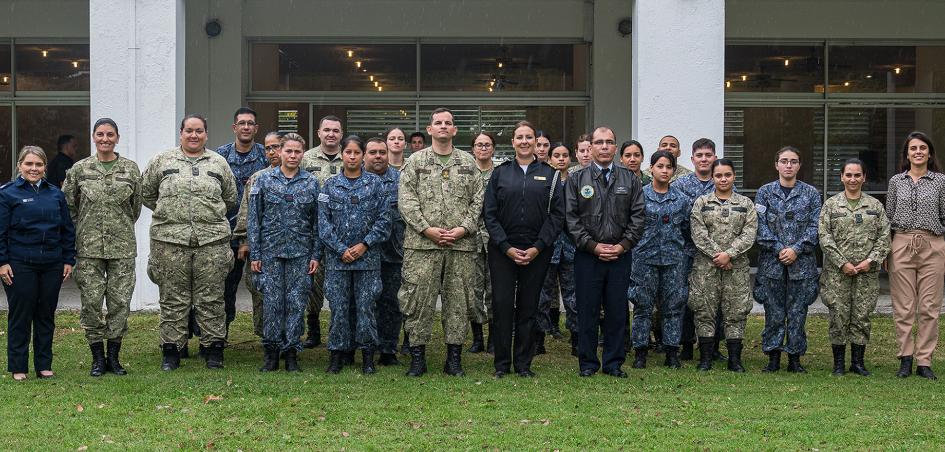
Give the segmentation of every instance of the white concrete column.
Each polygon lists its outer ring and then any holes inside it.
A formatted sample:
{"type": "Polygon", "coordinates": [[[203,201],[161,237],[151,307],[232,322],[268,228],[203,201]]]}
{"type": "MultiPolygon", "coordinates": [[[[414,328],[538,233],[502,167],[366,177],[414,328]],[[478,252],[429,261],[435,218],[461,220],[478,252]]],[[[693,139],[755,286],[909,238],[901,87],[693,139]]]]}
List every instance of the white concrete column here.
{"type": "Polygon", "coordinates": [[[691,168],[690,154],[692,141],[706,136],[716,142],[718,155],[722,154],[724,134],[724,65],[725,43],[725,0],[634,0],[632,20],[632,135],[643,144],[647,157],[655,148],[663,135],[673,135],[679,138],[682,152],[681,163],[691,168]]]}
{"type": "MultiPolygon", "coordinates": [[[[136,161],[143,172],[150,158],[159,152],[178,144],[178,122],[183,115],[184,95],[184,0],[131,0],[118,2],[111,0],[89,0],[91,77],[90,108],[92,122],[101,117],[110,117],[118,123],[120,135],[118,153],[136,161]]],[[[136,227],[138,248],[137,269],[137,282],[131,309],[157,308],[158,304],[158,289],[148,278],[146,271],[149,252],[149,229],[152,213],[145,207],[136,227]]]]}

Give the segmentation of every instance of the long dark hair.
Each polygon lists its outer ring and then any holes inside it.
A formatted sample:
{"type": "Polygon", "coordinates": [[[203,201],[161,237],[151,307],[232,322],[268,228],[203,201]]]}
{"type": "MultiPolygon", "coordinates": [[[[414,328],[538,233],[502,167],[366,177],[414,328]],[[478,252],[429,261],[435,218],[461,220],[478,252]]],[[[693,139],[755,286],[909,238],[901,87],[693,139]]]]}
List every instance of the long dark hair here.
{"type": "Polygon", "coordinates": [[[903,143],[900,159],[900,172],[908,172],[911,168],[911,163],[909,162],[908,155],[909,142],[914,139],[918,139],[924,142],[928,147],[929,154],[927,166],[928,170],[934,172],[940,172],[935,153],[933,144],[929,136],[922,132],[918,131],[914,131],[909,133],[903,143]]]}

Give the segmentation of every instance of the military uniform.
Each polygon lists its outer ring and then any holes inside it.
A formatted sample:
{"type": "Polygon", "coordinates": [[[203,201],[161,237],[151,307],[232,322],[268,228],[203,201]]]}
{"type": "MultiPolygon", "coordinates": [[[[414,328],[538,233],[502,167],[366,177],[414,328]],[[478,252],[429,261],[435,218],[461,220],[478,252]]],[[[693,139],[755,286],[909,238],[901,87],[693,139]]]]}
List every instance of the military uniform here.
{"type": "Polygon", "coordinates": [[[261,261],[262,271],[257,277],[263,297],[263,346],[285,352],[302,350],[300,338],[303,332],[302,322],[310,290],[311,278],[308,274],[309,261],[321,259],[317,227],[317,210],[316,199],[319,193],[318,181],[306,171],[300,171],[290,179],[286,178],[280,167],[264,170],[257,178],[250,191],[247,231],[251,261],[261,261]]]}
{"type": "MultiPolygon", "coordinates": [[[[473,283],[475,296],[475,303],[470,316],[472,322],[482,325],[490,322],[492,315],[492,289],[491,285],[488,261],[488,249],[489,235],[483,222],[483,218],[480,214],[479,221],[479,230],[478,234],[482,245],[478,246],[476,251],[475,276],[473,283]]],[[[491,167],[487,170],[479,170],[484,185],[486,187],[495,167],[491,167]]]]}
{"type": "MultiPolygon", "coordinates": [[[[671,177],[670,182],[674,182],[678,179],[682,178],[691,174],[693,174],[693,171],[684,166],[677,164],[673,174],[671,177]]],[[[652,173],[650,168],[642,170],[642,175],[641,179],[646,180],[643,184],[649,183],[652,179],[652,173]]]]}
{"type": "Polygon", "coordinates": [[[442,316],[446,344],[461,345],[466,338],[468,317],[475,304],[475,294],[471,285],[467,284],[469,275],[475,274],[476,250],[483,245],[478,230],[484,196],[484,184],[474,159],[470,154],[454,148],[447,163],[442,163],[439,156],[429,147],[412,154],[406,161],[401,174],[399,190],[399,210],[408,227],[405,233],[403,279],[399,297],[411,346],[425,345],[431,340],[433,319],[438,292],[442,295],[442,316]],[[441,247],[422,234],[428,227],[453,228],[462,226],[467,232],[451,246],[441,247]]]}
{"type": "MultiPolygon", "coordinates": [[[[320,187],[324,186],[328,178],[342,172],[342,159],[340,151],[333,155],[326,154],[320,145],[306,151],[300,167],[317,178],[320,187]]],[[[320,266],[313,278],[312,288],[307,307],[307,316],[306,320],[310,341],[318,339],[320,334],[319,315],[324,306],[325,296],[324,290],[325,278],[325,266],[320,266]],[[313,332],[317,333],[316,337],[312,337],[313,332]]]]}
{"type": "Polygon", "coordinates": [[[816,299],[818,290],[818,270],[814,251],[818,242],[817,232],[819,215],[821,208],[820,195],[814,187],[799,180],[787,195],[777,180],[760,187],[756,195],[755,202],[758,218],[757,242],[760,249],[754,296],[765,308],[765,325],[762,334],[762,351],[766,353],[784,351],[793,356],[803,355],[807,349],[807,340],[805,328],[808,308],[816,299]],[[778,260],[778,254],[786,247],[792,248],[798,255],[792,265],[786,266],[778,260]]]}
{"type": "Polygon", "coordinates": [[[389,239],[391,227],[390,216],[390,203],[379,176],[363,170],[361,176],[352,180],[341,174],[328,178],[318,198],[319,236],[325,248],[325,261],[326,273],[325,284],[326,294],[332,314],[328,340],[328,349],[333,352],[345,352],[360,348],[369,352],[374,350],[378,342],[375,306],[382,289],[381,280],[381,244],[389,239]],[[367,245],[367,251],[358,259],[349,263],[343,262],[342,256],[346,250],[360,243],[367,245]],[[356,324],[351,326],[350,311],[353,305],[357,311],[356,324]]]}
{"type": "Polygon", "coordinates": [[[135,162],[118,155],[109,171],[93,156],[78,161],[67,174],[62,188],[76,231],[77,265],[74,272],[75,281],[80,290],[81,305],[80,323],[84,329],[89,343],[100,343],[104,340],[120,342],[126,331],[130,304],[135,285],[135,259],[137,252],[135,233],[135,223],[141,212],[141,174],[135,162]],[[102,311],[103,298],[108,312],[103,316],[102,311]]]}
{"type": "Polygon", "coordinates": [[[151,160],[143,176],[142,189],[143,204],[153,211],[150,230],[151,248],[148,265],[148,276],[160,289],[161,320],[160,325],[162,344],[175,344],[179,350],[185,346],[187,339],[188,314],[192,309],[196,311],[196,320],[202,332],[200,345],[208,347],[213,344],[221,350],[225,335],[225,316],[223,299],[224,281],[232,266],[233,256],[229,243],[231,232],[225,212],[237,205],[237,192],[235,180],[225,159],[206,149],[200,157],[190,158],[178,147],[160,153],[151,160]]]}
{"type": "Polygon", "coordinates": [[[378,351],[383,354],[396,354],[398,339],[403,322],[403,317],[400,311],[398,295],[401,286],[402,274],[404,232],[406,227],[398,209],[398,188],[400,177],[400,172],[390,166],[383,175],[379,175],[384,196],[389,202],[389,212],[391,227],[389,239],[381,244],[381,270],[382,290],[376,306],[376,312],[378,343],[378,351]]]}
{"type": "MultiPolygon", "coordinates": [[[[556,325],[549,315],[552,305],[556,306],[562,299],[565,309],[565,326],[576,342],[578,332],[577,327],[577,311],[574,275],[574,258],[576,247],[567,231],[562,231],[555,241],[550,263],[542,289],[539,305],[539,314],[536,320],[540,329],[549,334],[556,325]]],[[[567,185],[565,180],[561,185],[567,185]]]]}
{"type": "MultiPolygon", "coordinates": [[[[262,312],[263,303],[262,296],[262,292],[257,289],[258,282],[257,275],[252,272],[249,266],[244,266],[244,273],[243,277],[244,285],[250,293],[252,302],[254,334],[260,337],[263,337],[262,312]]],[[[233,231],[233,238],[238,241],[240,245],[248,245],[247,236],[247,223],[249,207],[249,193],[260,175],[271,167],[254,173],[247,181],[241,199],[236,225],[233,231]]]]}
{"type": "Polygon", "coordinates": [[[862,193],[856,207],[851,207],[844,193],[838,193],[826,201],[820,213],[818,235],[824,255],[823,271],[820,279],[822,300],[830,312],[829,336],[832,344],[844,346],[848,343],[866,346],[870,335],[870,314],[874,311],[879,293],[879,269],[890,248],[890,226],[886,216],[884,206],[872,196],[862,193]],[[850,263],[854,266],[867,259],[871,260],[869,271],[851,277],[844,274],[841,269],[844,264],[850,263]]]}
{"type": "Polygon", "coordinates": [[[646,204],[645,211],[646,218],[643,235],[632,251],[631,286],[627,293],[634,306],[631,333],[633,349],[645,349],[649,344],[652,311],[657,298],[661,301],[663,344],[667,347],[677,348],[680,344],[683,309],[688,296],[688,286],[686,280],[689,268],[689,257],[686,251],[689,229],[690,200],[686,195],[671,185],[666,193],[657,193],[651,184],[644,187],[643,192],[646,204]]]}

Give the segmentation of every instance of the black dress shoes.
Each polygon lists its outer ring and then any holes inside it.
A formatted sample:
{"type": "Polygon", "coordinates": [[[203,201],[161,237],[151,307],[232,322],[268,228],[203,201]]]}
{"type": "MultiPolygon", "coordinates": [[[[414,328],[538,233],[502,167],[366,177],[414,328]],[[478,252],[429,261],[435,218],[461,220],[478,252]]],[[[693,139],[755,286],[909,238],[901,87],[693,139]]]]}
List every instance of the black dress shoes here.
{"type": "Polygon", "coordinates": [[[611,376],[618,378],[628,378],[628,375],[623,371],[619,368],[611,370],[605,370],[604,373],[611,376]]]}

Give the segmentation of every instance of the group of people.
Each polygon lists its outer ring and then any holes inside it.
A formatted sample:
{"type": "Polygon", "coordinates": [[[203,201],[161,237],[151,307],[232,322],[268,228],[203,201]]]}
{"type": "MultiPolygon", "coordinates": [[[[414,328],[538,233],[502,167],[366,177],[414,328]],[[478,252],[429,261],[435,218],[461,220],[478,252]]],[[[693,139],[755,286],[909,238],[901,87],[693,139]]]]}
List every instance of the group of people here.
{"type": "Polygon", "coordinates": [[[234,113],[234,141],[214,151],[206,149],[207,123],[199,114],[181,120],[179,146],[157,154],[141,174],[135,162],[117,154],[118,124],[103,117],[92,128],[95,154],[74,164],[60,190],[44,179],[48,161],[42,149],[27,145],[18,156],[19,177],[0,187],[0,276],[9,300],[7,367],[15,380],[26,380],[31,329],[37,377],[51,378],[53,320],[61,282],[73,275],[81,293],[81,320],[92,355],[90,375],[126,374],[119,357],[135,283],[136,223],[143,205],[152,210],[147,276],[159,287],[162,370],[178,369],[195,334],[208,368],[222,368],[238,285],[242,279],[252,293],[254,330],[265,348],[261,371],[299,371],[298,352],[322,343],[318,317],[327,298],[330,310],[327,373],[338,373],[362,351],[361,371],[371,375],[379,365],[396,365],[400,332],[410,356],[408,377],[427,373],[426,345],[433,340],[434,313],[439,299],[446,354],[443,372],[463,376],[461,355],[470,329],[473,337],[471,352],[493,351],[495,375],[534,376],[532,360],[544,351],[545,335],[562,338],[555,313],[561,305],[581,377],[601,372],[623,378],[628,346],[633,349],[632,368],[645,368],[650,350],[658,347],[670,369],[699,352],[698,370],[710,370],[724,341],[729,371],[741,372],[745,323],[754,299],[766,308],[761,350],[769,356],[766,373],[780,370],[782,352],[788,355],[787,371],[806,372],[800,361],[807,348],[805,325],[808,307],[820,295],[829,311],[835,375],[846,373],[846,344],[850,344],[850,372],[869,376],[864,357],[883,264],[889,271],[902,378],[913,373],[935,379],[931,367],[945,280],[945,175],[939,172],[931,139],[917,131],[907,136],[901,152],[901,172],[891,178],[886,205],[862,191],[867,165],[854,158],[843,163],[840,176],[845,190],[824,202],[815,188],[797,179],[802,153],[789,145],[776,153],[777,179],[761,187],[753,200],[736,192],[736,164],[717,155],[713,140],[703,138],[692,143],[693,172],[679,165],[680,142],[666,135],[642,172],[643,145],[631,139],[618,147],[614,131],[602,126],[579,138],[574,149],[551,139],[527,120],[514,125],[511,137],[514,158],[495,166],[496,135],[484,131],[473,137],[471,153],[453,146],[457,129],[449,109],[433,110],[426,131],[433,142],[425,148],[421,132],[409,136],[412,155],[404,156],[409,137],[397,127],[371,139],[344,135],[340,118],[328,115],[318,122],[319,146],[310,149],[299,134],[271,132],[258,144],[256,112],[244,107],[234,113]],[[758,249],[758,269],[752,289],[748,253],[758,249]],[[823,250],[823,270],[819,272],[814,249],[823,250]]]}

